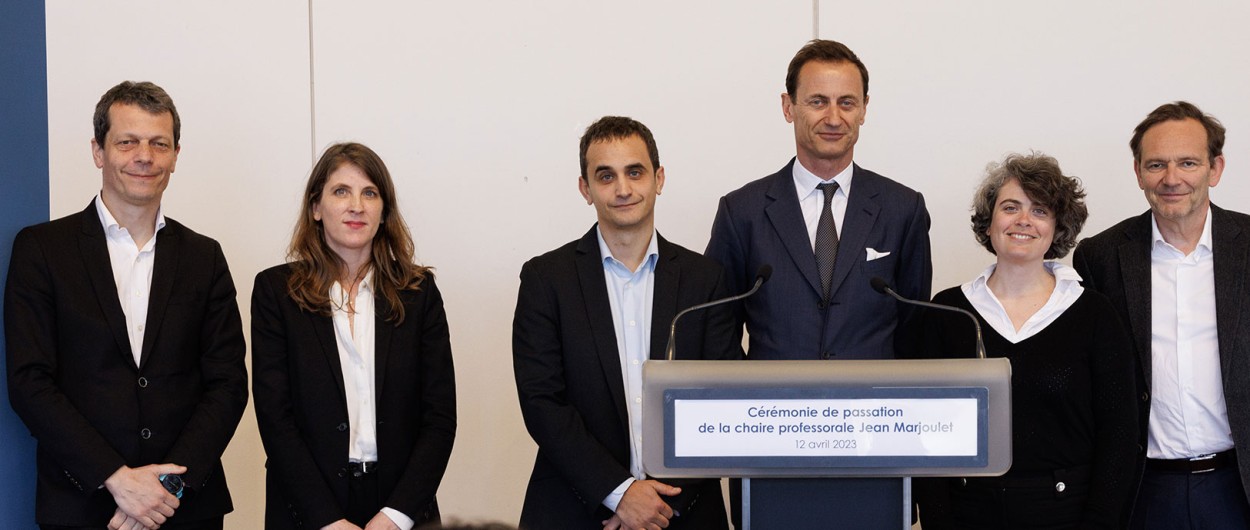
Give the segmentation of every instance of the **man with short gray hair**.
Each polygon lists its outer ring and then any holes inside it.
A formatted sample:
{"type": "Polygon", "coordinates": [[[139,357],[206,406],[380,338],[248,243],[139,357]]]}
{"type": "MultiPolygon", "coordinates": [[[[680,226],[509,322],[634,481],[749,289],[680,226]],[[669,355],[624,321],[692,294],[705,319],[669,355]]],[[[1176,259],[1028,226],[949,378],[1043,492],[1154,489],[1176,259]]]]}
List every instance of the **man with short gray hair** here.
{"type": "Polygon", "coordinates": [[[180,118],[169,95],[153,83],[122,82],[105,93],[96,107],[92,155],[97,168],[102,169],[102,190],[81,212],[21,230],[14,242],[4,301],[10,402],[38,442],[36,520],[44,530],[83,529],[222,529],[224,514],[233,510],[220,459],[237,426],[247,401],[244,341],[234,285],[219,244],[162,215],[161,198],[175,168],[180,148],[180,118]]]}

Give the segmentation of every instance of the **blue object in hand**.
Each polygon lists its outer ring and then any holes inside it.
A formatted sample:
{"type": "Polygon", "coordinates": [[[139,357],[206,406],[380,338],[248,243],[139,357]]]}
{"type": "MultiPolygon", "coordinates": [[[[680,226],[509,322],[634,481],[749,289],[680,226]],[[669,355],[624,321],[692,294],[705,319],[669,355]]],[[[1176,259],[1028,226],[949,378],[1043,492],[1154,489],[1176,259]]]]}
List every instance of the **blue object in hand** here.
{"type": "Polygon", "coordinates": [[[170,493],[181,500],[183,493],[184,483],[180,475],[166,474],[161,474],[159,479],[163,487],[170,493]]]}

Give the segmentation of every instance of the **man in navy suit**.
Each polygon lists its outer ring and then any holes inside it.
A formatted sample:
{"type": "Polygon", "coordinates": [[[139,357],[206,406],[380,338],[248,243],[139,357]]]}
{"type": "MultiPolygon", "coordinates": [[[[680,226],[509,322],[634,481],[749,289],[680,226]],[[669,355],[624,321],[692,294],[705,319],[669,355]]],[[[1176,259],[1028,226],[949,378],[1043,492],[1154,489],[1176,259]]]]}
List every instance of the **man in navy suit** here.
{"type": "Polygon", "coordinates": [[[114,528],[219,529],[232,506],[220,459],[240,420],[247,400],[244,342],[234,286],[219,244],[162,215],[161,199],[175,167],[179,150],[180,120],[169,94],[152,83],[123,82],[105,93],[96,107],[92,155],[103,176],[101,191],[82,212],[22,230],[15,239],[5,295],[5,324],[11,404],[38,442],[36,489],[36,520],[45,530],[114,528]],[[185,487],[178,495],[167,491],[159,479],[164,475],[180,478],[185,487]]]}
{"type": "MultiPolygon", "coordinates": [[[[598,223],[579,239],[529,261],[522,269],[513,333],[514,369],[524,424],[539,447],[521,515],[521,527],[530,530],[653,528],[724,530],[728,526],[719,480],[653,480],[646,476],[641,464],[642,365],[649,359],[663,359],[671,319],[682,309],[725,296],[723,271],[715,262],[663,239],[654,228],[654,206],[666,180],[651,131],[633,119],[609,116],[589,126],[581,141],[581,174],[577,182],[583,198],[596,209],[598,223]]],[[[676,349],[678,359],[738,359],[743,354],[733,336],[731,311],[722,306],[687,315],[677,328],[676,349]]]]}
{"type": "MultiPolygon", "coordinates": [[[[872,289],[870,279],[880,276],[905,298],[929,300],[932,272],[929,237],[930,219],[921,194],[853,163],[854,149],[868,106],[868,71],[851,49],[833,40],[812,40],[790,62],[780,106],[786,121],[794,125],[797,156],[774,174],[749,183],[721,199],[705,254],[725,266],[730,293],[744,292],[762,264],[772,265],[773,275],[756,294],[735,307],[739,338],[743,322],[749,335],[748,359],[889,359],[905,355],[915,335],[905,331],[915,312],[872,289]]],[[[758,504],[766,488],[776,487],[776,499],[839,495],[837,481],[818,481],[829,489],[820,494],[810,480],[791,483],[776,478],[767,485],[759,480],[753,496],[758,504]]],[[[864,495],[856,508],[873,512],[872,501],[888,506],[901,494],[898,480],[877,479],[845,484],[846,488],[864,495]]],[[[737,518],[739,488],[730,488],[737,518]]]]}
{"type": "Polygon", "coordinates": [[[932,271],[928,230],[931,222],[921,194],[853,163],[853,153],[868,104],[868,70],[849,48],[835,41],[813,40],[803,47],[790,63],[780,105],[786,120],[794,125],[797,155],[777,173],[749,183],[721,199],[705,255],[725,266],[730,293],[746,290],[762,263],[771,265],[774,273],[757,294],[741,303],[736,315],[749,334],[748,359],[890,359],[906,348],[907,333],[895,333],[913,314],[890,298],[872,291],[870,279],[881,276],[903,297],[929,300],[932,271]],[[820,260],[821,251],[836,258],[820,260]]]}
{"type": "Polygon", "coordinates": [[[1151,208],[1079,243],[1072,261],[1085,286],[1107,295],[1117,309],[1118,317],[1129,327],[1138,358],[1139,418],[1143,428],[1137,449],[1140,478],[1130,529],[1203,529],[1250,528],[1250,318],[1250,282],[1245,271],[1250,262],[1250,216],[1216,206],[1210,201],[1209,191],[1219,183],[1226,163],[1222,150],[1226,131],[1220,122],[1191,103],[1180,101],[1156,107],[1136,128],[1130,144],[1138,184],[1151,208]]]}

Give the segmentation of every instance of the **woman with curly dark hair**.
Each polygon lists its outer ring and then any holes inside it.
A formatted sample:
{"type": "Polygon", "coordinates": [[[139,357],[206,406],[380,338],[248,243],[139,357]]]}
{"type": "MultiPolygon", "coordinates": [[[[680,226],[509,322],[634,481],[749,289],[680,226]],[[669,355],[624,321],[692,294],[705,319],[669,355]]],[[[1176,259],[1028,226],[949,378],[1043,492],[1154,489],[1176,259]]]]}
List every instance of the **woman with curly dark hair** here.
{"type": "MultiPolygon", "coordinates": [[[[923,529],[1123,528],[1123,511],[1130,499],[1138,428],[1134,396],[1133,362],[1126,333],[1106,297],[1080,286],[1080,276],[1071,268],[1053,260],[1065,256],[1073,247],[1088,214],[1079,180],[1063,175],[1055,158],[1040,154],[1011,155],[990,167],[974,198],[972,226],[976,239],[998,259],[979,276],[966,284],[939,292],[933,302],[967,309],[977,315],[984,332],[988,357],[1006,357],[1012,362],[1012,468],[1001,477],[917,479],[916,494],[923,529]]],[[[929,312],[923,318],[925,356],[936,358],[969,357],[975,351],[973,326],[961,314],[929,312]]]]}

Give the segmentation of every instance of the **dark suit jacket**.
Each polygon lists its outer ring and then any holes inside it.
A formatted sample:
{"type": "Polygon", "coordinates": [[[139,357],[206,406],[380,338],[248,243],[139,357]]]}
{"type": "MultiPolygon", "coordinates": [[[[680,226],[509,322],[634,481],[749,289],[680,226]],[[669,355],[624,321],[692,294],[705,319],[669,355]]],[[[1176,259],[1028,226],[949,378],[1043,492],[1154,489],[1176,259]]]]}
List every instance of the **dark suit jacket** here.
{"type": "MultiPolygon", "coordinates": [[[[529,261],[523,266],[513,331],[513,361],[522,413],[528,430],[539,448],[525,499],[520,525],[527,530],[598,529],[613,514],[601,504],[604,498],[631,475],[628,412],[614,325],[596,230],[592,228],[580,239],[529,261]]],[[[658,244],[652,311],[650,359],[663,359],[670,322],[679,310],[726,295],[721,268],[708,259],[660,238],[658,244]]],[[[741,348],[734,342],[730,311],[722,306],[684,316],[676,333],[678,359],[741,359],[741,348]]],[[[684,488],[681,495],[666,500],[681,514],[669,528],[727,528],[724,506],[718,480],[662,481],[684,488]]]]}
{"type": "MultiPolygon", "coordinates": [[[[1212,238],[1216,295],[1217,329],[1224,393],[1243,486],[1250,493],[1250,457],[1239,457],[1250,454],[1250,282],[1247,278],[1247,268],[1250,264],[1250,216],[1222,209],[1212,204],[1212,238]]],[[[1151,361],[1151,248],[1152,244],[1151,211],[1126,220],[1080,243],[1074,254],[1074,266],[1082,277],[1084,285],[1104,294],[1112,301],[1122,321],[1128,325],[1138,363],[1138,380],[1140,432],[1138,449],[1139,467],[1144,462],[1150,404],[1151,361]]]]}
{"type": "Polygon", "coordinates": [[[189,522],[225,514],[233,509],[220,460],[244,410],[247,398],[244,342],[234,286],[219,244],[170,219],[157,234],[146,328],[139,366],[134,361],[108,254],[104,230],[93,202],[82,212],[22,230],[15,239],[5,295],[5,319],[10,401],[38,442],[36,520],[43,525],[104,526],[117,508],[110,493],[98,487],[122,465],[136,467],[154,463],[175,463],[189,468],[183,477],[190,489],[171,522],[189,522]]]}
{"type": "MultiPolygon", "coordinates": [[[[349,427],[343,377],[332,318],[303,311],[288,294],[287,283],[292,266],[283,264],[257,274],[252,301],[253,379],[257,420],[267,456],[266,528],[318,528],[345,517],[348,495],[349,427]]],[[[426,277],[418,291],[401,292],[406,314],[400,326],[386,320],[386,299],[376,297],[375,360],[375,406],[377,426],[378,485],[385,505],[413,518],[418,526],[440,518],[435,496],[451,453],[456,427],[455,384],[448,325],[441,295],[432,276],[426,277]]]]}
{"type": "Polygon", "coordinates": [[[824,300],[814,253],[804,224],[792,174],[793,160],[776,174],[751,182],[721,199],[705,254],[725,266],[729,291],[736,294],[750,287],[761,264],[772,265],[772,275],[759,292],[739,305],[736,315],[739,323],[745,321],[749,335],[748,355],[752,359],[866,359],[895,358],[897,350],[913,350],[901,342],[910,338],[908,333],[896,333],[896,326],[910,325],[914,313],[871,288],[870,279],[879,275],[904,297],[927,301],[930,296],[932,270],[928,232],[931,222],[921,194],[856,165],[845,215],[839,230],[840,240],[829,300],[824,300]],[[889,255],[868,261],[867,247],[889,255]]]}

